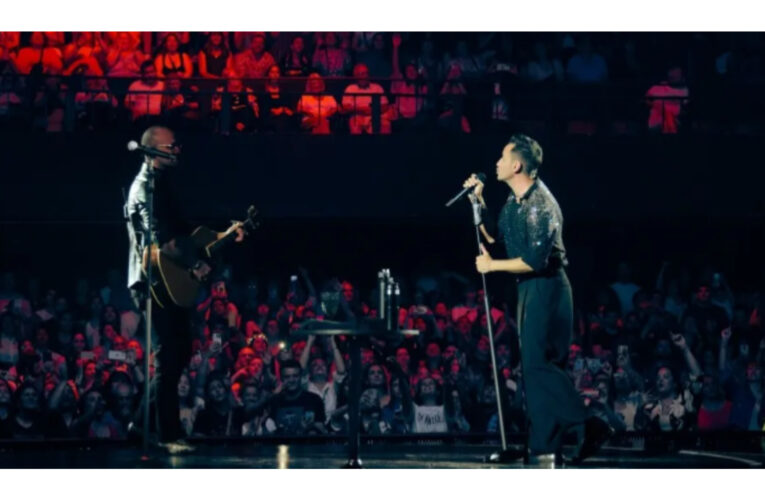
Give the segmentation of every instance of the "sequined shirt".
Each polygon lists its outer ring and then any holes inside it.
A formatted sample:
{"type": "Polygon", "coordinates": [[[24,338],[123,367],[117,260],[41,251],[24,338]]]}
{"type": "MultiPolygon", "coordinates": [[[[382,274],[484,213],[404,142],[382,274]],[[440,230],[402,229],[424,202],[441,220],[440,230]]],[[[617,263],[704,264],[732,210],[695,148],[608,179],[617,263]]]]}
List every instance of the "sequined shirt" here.
{"type": "Polygon", "coordinates": [[[497,228],[506,248],[508,258],[520,258],[533,269],[535,273],[545,273],[568,265],[562,238],[563,216],[558,204],[548,187],[538,178],[519,200],[511,193],[499,216],[497,228]]]}

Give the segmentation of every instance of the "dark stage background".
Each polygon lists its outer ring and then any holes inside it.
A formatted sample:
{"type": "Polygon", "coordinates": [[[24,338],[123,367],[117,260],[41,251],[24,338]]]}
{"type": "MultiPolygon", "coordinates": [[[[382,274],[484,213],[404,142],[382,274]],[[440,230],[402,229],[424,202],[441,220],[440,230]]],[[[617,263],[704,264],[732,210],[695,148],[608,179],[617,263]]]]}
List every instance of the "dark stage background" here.
{"type": "MultiPolygon", "coordinates": [[[[420,271],[449,269],[473,275],[474,242],[468,205],[443,208],[469,172],[484,171],[493,180],[495,164],[509,133],[457,136],[432,133],[414,136],[328,137],[284,136],[182,136],[184,163],[177,183],[189,219],[223,228],[231,218],[240,217],[251,202],[259,207],[266,222],[249,244],[232,252],[236,276],[256,271],[260,277],[282,277],[304,264],[318,278],[337,274],[370,286],[378,268],[388,267],[405,276],[420,271]]],[[[546,156],[540,175],[556,195],[565,215],[564,237],[569,250],[575,295],[583,296],[595,284],[612,279],[617,262],[623,258],[633,262],[638,275],[654,277],[662,260],[715,265],[727,274],[735,289],[754,289],[762,280],[763,220],[761,138],[692,135],[671,137],[540,137],[546,156]]],[[[123,187],[127,189],[140,161],[124,148],[130,136],[118,131],[68,136],[24,133],[6,130],[0,150],[0,263],[53,284],[77,276],[101,278],[109,267],[125,269],[127,239],[121,217],[123,187]]],[[[509,193],[506,186],[491,182],[486,196],[496,211],[509,193]]]]}

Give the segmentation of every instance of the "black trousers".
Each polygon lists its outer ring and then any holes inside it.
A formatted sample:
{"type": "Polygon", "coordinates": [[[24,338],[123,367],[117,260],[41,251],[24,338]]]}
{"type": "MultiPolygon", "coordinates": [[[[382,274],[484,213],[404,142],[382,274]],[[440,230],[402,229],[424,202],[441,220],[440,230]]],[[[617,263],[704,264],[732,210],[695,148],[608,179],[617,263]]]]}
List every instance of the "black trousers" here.
{"type": "MultiPolygon", "coordinates": [[[[150,381],[150,410],[153,415],[153,425],[161,442],[173,441],[185,437],[180,420],[178,390],[179,379],[191,356],[191,323],[189,311],[173,305],[167,306],[163,309],[156,302],[152,302],[152,351],[154,355],[154,374],[150,381]]],[[[145,316],[145,292],[132,290],[133,300],[145,316]]]]}
{"type": "Polygon", "coordinates": [[[549,276],[522,278],[518,284],[518,304],[517,315],[521,346],[523,378],[529,427],[529,451],[534,454],[546,454],[558,451],[564,434],[585,422],[586,410],[581,398],[564,369],[573,332],[573,307],[571,286],[564,271],[560,269],[549,276]]]}

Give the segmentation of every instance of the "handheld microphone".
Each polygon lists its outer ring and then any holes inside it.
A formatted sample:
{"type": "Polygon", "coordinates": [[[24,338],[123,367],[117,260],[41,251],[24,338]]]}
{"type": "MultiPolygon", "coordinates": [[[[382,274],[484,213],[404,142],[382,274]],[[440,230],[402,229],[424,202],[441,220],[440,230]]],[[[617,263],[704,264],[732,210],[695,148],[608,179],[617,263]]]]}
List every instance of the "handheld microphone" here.
{"type": "Polygon", "coordinates": [[[158,157],[167,159],[175,161],[177,159],[176,155],[159,150],[155,148],[140,145],[137,141],[131,140],[127,145],[127,149],[130,151],[137,151],[151,157],[158,157]]]}
{"type": "MultiPolygon", "coordinates": [[[[444,206],[449,207],[464,196],[474,190],[475,186],[465,188],[461,191],[450,200],[444,206]]],[[[486,179],[485,173],[479,173],[475,175],[481,183],[485,183],[486,179]]]]}

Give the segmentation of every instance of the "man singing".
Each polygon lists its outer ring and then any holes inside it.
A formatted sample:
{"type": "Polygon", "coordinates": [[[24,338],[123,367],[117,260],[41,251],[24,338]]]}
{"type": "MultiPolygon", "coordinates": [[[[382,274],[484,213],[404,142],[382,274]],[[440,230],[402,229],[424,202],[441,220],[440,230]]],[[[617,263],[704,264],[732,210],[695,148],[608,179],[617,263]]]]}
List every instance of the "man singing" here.
{"type": "MultiPolygon", "coordinates": [[[[614,431],[598,418],[588,418],[581,398],[563,369],[573,330],[573,308],[571,287],[564,269],[568,264],[562,239],[562,214],[557,202],[547,187],[538,177],[538,170],[542,163],[543,150],[535,140],[525,135],[512,135],[497,163],[497,179],[507,184],[512,191],[498,219],[498,230],[505,244],[508,260],[493,259],[481,244],[481,255],[476,258],[476,268],[480,273],[505,272],[515,275],[518,285],[517,320],[521,344],[521,356],[529,424],[528,455],[533,460],[552,454],[559,458],[562,439],[567,432],[576,432],[579,444],[573,455],[567,458],[573,463],[578,463],[594,453],[614,431]]],[[[486,212],[486,206],[482,195],[483,185],[474,175],[464,183],[465,187],[475,186],[474,193],[486,212]]]]}
{"type": "MultiPolygon", "coordinates": [[[[150,175],[154,176],[152,238],[163,252],[185,263],[198,280],[205,280],[211,269],[205,261],[196,259],[192,252],[184,251],[188,244],[186,237],[191,234],[192,227],[184,221],[170,181],[170,170],[176,168],[180,149],[176,142],[173,131],[165,127],[153,126],[144,131],[140,145],[174,155],[174,159],[146,156],[139,172],[131,185],[125,209],[130,246],[129,251],[128,284],[135,303],[140,310],[144,310],[148,288],[142,263],[149,217],[147,202],[150,190],[150,175]]],[[[183,434],[180,419],[177,386],[183,370],[191,356],[191,335],[190,312],[171,303],[160,305],[155,301],[152,306],[152,321],[157,338],[152,341],[154,348],[154,374],[151,381],[151,406],[156,408],[156,428],[160,445],[171,452],[189,451],[191,447],[182,440],[183,434]]],[[[239,224],[234,224],[224,233],[219,233],[219,238],[233,231],[238,233],[237,241],[242,241],[243,233],[239,224]]]]}

